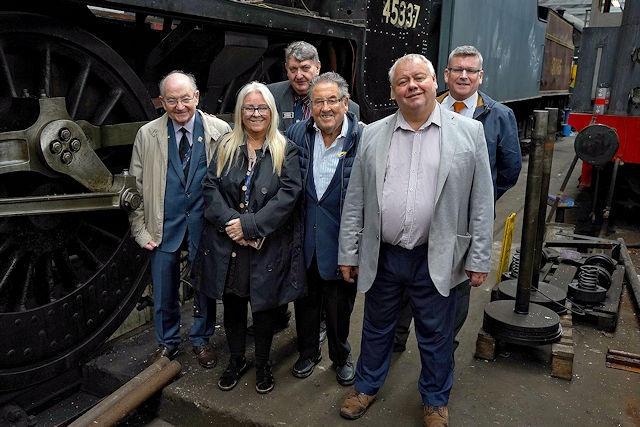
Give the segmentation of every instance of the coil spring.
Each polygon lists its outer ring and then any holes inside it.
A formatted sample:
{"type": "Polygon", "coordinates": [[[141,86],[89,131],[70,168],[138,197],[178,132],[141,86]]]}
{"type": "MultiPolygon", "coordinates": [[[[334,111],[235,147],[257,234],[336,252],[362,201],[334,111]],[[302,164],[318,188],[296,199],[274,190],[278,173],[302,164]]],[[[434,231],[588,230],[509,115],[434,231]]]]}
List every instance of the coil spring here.
{"type": "Polygon", "coordinates": [[[598,281],[599,267],[595,265],[582,265],[579,269],[578,280],[578,284],[580,288],[585,289],[595,290],[598,285],[598,281]]]}
{"type": "Polygon", "coordinates": [[[520,256],[520,249],[516,249],[514,254],[512,256],[512,260],[509,267],[509,270],[512,277],[518,277],[519,270],[520,256]]]}

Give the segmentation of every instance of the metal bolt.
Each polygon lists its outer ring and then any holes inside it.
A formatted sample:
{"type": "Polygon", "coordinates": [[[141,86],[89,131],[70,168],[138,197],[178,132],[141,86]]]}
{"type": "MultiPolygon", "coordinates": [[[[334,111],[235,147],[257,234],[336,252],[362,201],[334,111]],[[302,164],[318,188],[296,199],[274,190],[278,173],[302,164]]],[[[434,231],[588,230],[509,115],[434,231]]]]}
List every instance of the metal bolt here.
{"type": "Polygon", "coordinates": [[[61,142],[57,140],[55,140],[50,143],[50,150],[52,154],[59,154],[62,150],[63,147],[61,142]]]}
{"type": "Polygon", "coordinates": [[[82,144],[80,140],[76,138],[73,138],[70,142],[70,147],[71,151],[76,152],[80,150],[82,144]]]}
{"type": "Polygon", "coordinates": [[[61,128],[59,131],[59,136],[63,141],[67,141],[70,139],[71,135],[71,131],[67,128],[61,128]]]}
{"type": "Polygon", "coordinates": [[[73,154],[72,153],[68,151],[64,151],[61,156],[61,160],[64,165],[68,165],[72,162],[73,158],[73,154]]]}

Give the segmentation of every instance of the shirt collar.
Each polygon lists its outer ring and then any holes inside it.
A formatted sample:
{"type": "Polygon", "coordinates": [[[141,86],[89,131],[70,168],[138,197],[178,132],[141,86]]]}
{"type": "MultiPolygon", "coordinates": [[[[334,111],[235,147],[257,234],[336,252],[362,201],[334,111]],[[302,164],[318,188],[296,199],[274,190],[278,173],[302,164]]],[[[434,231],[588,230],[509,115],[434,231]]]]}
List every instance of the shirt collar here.
{"type": "MultiPolygon", "coordinates": [[[[441,109],[439,102],[435,102],[435,106],[433,110],[427,120],[418,130],[423,130],[433,124],[441,128],[441,117],[440,113],[441,109]]],[[[408,124],[400,111],[398,113],[395,130],[396,129],[400,128],[405,130],[414,131],[412,127],[408,124]]]]}
{"type": "Polygon", "coordinates": [[[178,124],[175,120],[171,119],[176,133],[183,127],[192,135],[193,135],[193,131],[195,126],[195,113],[188,122],[183,125],[178,124]]]}
{"type": "MultiPolygon", "coordinates": [[[[465,104],[466,108],[472,111],[475,111],[477,105],[478,99],[478,93],[477,91],[466,99],[462,101],[465,104]]],[[[453,103],[457,101],[451,97],[448,93],[447,96],[443,99],[442,104],[445,108],[449,110],[453,110],[453,103]]]]}
{"type": "MultiPolygon", "coordinates": [[[[348,119],[346,113],[343,120],[340,134],[336,137],[336,141],[337,140],[341,138],[346,138],[348,131],[348,119]]],[[[320,128],[317,125],[314,119],[313,126],[316,132],[321,132],[320,128]]]]}

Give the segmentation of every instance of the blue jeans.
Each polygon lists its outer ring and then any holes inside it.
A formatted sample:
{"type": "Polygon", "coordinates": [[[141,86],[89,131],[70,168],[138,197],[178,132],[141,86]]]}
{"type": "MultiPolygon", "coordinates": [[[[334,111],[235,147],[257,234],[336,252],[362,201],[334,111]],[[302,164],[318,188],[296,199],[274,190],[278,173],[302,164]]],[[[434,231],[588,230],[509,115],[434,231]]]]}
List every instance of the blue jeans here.
{"type": "Polygon", "coordinates": [[[446,406],[453,383],[453,347],[455,304],[455,290],[447,297],[443,297],[437,290],[430,277],[427,259],[427,246],[423,245],[408,251],[400,247],[383,244],[380,251],[377,275],[371,288],[366,292],[360,357],[357,362],[355,388],[359,391],[369,395],[375,395],[383,384],[388,373],[391,359],[396,326],[404,289],[408,292],[414,320],[422,367],[418,385],[424,406],[446,406]]]}

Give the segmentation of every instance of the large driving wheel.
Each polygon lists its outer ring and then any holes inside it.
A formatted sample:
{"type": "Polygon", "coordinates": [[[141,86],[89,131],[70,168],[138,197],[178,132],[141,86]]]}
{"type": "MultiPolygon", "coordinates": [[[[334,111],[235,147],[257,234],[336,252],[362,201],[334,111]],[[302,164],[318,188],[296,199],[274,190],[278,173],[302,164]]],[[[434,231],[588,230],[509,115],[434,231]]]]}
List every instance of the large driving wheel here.
{"type": "MultiPolygon", "coordinates": [[[[75,213],[11,216],[0,219],[0,392],[22,388],[50,379],[76,366],[94,352],[115,331],[137,302],[145,286],[146,256],[129,236],[126,212],[111,210],[75,213]]],[[[28,14],[0,13],[0,198],[69,194],[89,191],[69,177],[45,170],[15,170],[15,160],[3,162],[3,134],[31,127],[40,115],[38,98],[63,97],[72,120],[83,120],[97,127],[154,119],[155,112],[146,89],[140,80],[116,52],[85,31],[65,26],[46,17],[28,14]]],[[[113,174],[128,167],[133,139],[111,140],[94,149],[113,174]]],[[[27,141],[29,159],[38,155],[39,141],[27,141]]]]}

